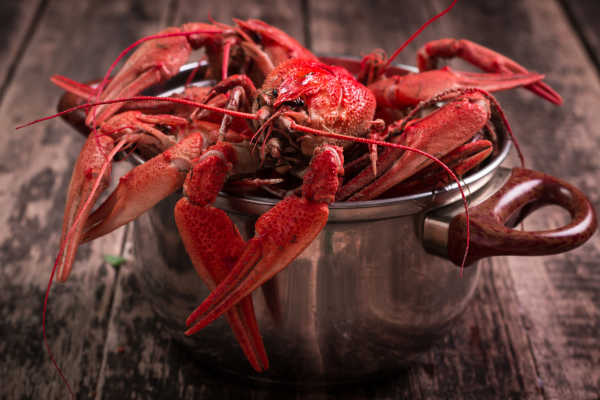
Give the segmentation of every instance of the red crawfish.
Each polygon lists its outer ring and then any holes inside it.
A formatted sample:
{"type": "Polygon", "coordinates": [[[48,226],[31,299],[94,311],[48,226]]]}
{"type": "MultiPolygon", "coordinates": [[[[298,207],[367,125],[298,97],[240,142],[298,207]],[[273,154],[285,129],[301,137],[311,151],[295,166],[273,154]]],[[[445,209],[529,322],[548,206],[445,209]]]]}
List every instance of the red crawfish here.
{"type": "Polygon", "coordinates": [[[461,176],[479,164],[493,151],[494,129],[510,129],[490,92],[522,86],[559,105],[562,99],[542,81],[543,75],[530,72],[514,61],[470,41],[445,39],[425,45],[419,52],[419,73],[397,76],[390,64],[401,48],[389,59],[377,51],[364,58],[357,77],[344,68],[324,63],[282,31],[256,20],[236,21],[236,25],[194,23],[166,30],[136,43],[141,44],[113,79],[105,78],[96,90],[57,76],[54,80],[66,89],[96,103],[88,106],[87,124],[92,131],[78,159],[69,188],[60,250],[55,267],[60,281],[67,280],[78,244],[97,238],[136,218],[182,186],[184,194],[175,207],[175,218],[181,237],[195,268],[213,293],[188,317],[186,334],[191,335],[225,313],[252,367],[260,372],[269,366],[252,308],[251,293],[296,258],[315,239],[328,220],[328,205],[334,201],[370,200],[384,195],[419,172],[431,175],[432,164],[438,165],[454,180],[458,177],[442,162],[446,159],[461,176]],[[211,204],[230,177],[251,173],[266,164],[279,165],[283,146],[295,150],[294,160],[306,160],[300,167],[292,168],[303,184],[257,220],[254,237],[246,242],[226,214],[211,204]],[[171,78],[188,58],[192,48],[205,48],[209,65],[208,75],[218,81],[215,86],[202,92],[202,99],[184,97],[163,99],[138,96],[145,88],[171,78]],[[110,197],[92,213],[92,207],[109,182],[111,158],[119,151],[137,145],[150,146],[160,153],[124,176],[110,197]],[[125,110],[124,103],[145,104],[149,100],[169,102],[190,108],[179,115],[125,110]],[[346,153],[355,141],[368,145],[369,151],[358,159],[367,160],[349,177],[344,178],[346,153]],[[438,58],[460,57],[483,69],[486,73],[465,73],[445,68],[433,70],[438,58]],[[251,131],[234,126],[241,119],[252,121],[251,131]],[[221,114],[220,125],[214,125],[215,112],[221,114]]]}

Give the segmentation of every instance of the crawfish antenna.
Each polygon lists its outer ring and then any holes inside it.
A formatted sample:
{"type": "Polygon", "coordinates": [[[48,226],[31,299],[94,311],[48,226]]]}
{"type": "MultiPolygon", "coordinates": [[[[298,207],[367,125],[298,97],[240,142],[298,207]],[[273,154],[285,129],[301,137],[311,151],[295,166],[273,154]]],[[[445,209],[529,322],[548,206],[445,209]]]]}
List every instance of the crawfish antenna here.
{"type": "Polygon", "coordinates": [[[430,19],[425,23],[406,40],[392,55],[387,61],[383,67],[379,72],[378,75],[382,75],[385,71],[393,61],[407,45],[413,41],[427,26],[447,13],[454,7],[458,0],[453,0],[449,7],[430,19]]]}
{"type": "Polygon", "coordinates": [[[208,110],[246,119],[257,120],[258,118],[255,114],[240,112],[212,106],[198,102],[189,100],[182,98],[174,98],[150,96],[134,96],[131,97],[88,103],[67,109],[55,114],[37,119],[18,126],[16,128],[17,130],[48,120],[82,109],[89,109],[95,106],[122,102],[145,101],[154,101],[167,102],[186,105],[208,110]]]}
{"type": "Polygon", "coordinates": [[[73,399],[76,397],[71,387],[62,370],[58,364],[54,356],[47,339],[46,328],[46,316],[48,308],[48,300],[50,291],[58,263],[59,259],[62,255],[62,252],[59,252],[50,276],[47,288],[45,294],[43,306],[43,311],[42,332],[44,344],[50,359],[61,379],[64,383],[68,391],[73,399]]]}

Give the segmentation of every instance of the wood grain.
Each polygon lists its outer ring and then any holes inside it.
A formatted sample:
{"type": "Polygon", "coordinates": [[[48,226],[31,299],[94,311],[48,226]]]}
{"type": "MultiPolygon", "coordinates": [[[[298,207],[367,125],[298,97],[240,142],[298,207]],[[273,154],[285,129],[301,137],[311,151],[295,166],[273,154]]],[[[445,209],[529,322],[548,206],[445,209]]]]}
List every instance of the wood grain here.
{"type": "Polygon", "coordinates": [[[571,27],[580,37],[582,44],[586,48],[588,55],[594,62],[596,68],[600,68],[600,27],[598,24],[597,18],[600,13],[600,3],[594,0],[567,1],[563,0],[561,2],[571,23],[571,27]]]}
{"type": "Polygon", "coordinates": [[[8,85],[17,66],[30,42],[32,34],[34,33],[39,21],[40,15],[44,8],[44,2],[40,0],[34,1],[7,0],[0,3],[0,13],[3,23],[0,27],[0,99],[8,85]]]}
{"type": "MultiPolygon", "coordinates": [[[[111,318],[106,345],[106,361],[101,372],[103,382],[96,398],[115,398],[126,392],[130,397],[153,398],[159,396],[190,399],[195,398],[208,398],[235,399],[251,397],[256,398],[272,398],[285,395],[287,390],[273,391],[267,388],[253,387],[244,382],[234,383],[203,368],[187,355],[185,350],[160,322],[156,320],[151,310],[151,302],[140,295],[137,273],[134,266],[125,266],[120,270],[114,302],[114,314],[111,318]]],[[[300,12],[300,2],[281,3],[273,1],[247,2],[235,7],[214,1],[195,2],[190,0],[179,2],[172,7],[172,19],[168,24],[177,26],[189,21],[206,20],[209,9],[212,18],[225,23],[231,23],[232,17],[244,19],[258,18],[285,28],[297,37],[302,38],[303,27],[302,21],[296,17],[300,12]]]]}
{"type": "MultiPolygon", "coordinates": [[[[396,376],[372,383],[311,390],[281,386],[262,386],[222,376],[200,366],[152,314],[150,301],[139,294],[138,274],[131,263],[117,271],[103,263],[101,254],[129,254],[131,243],[122,230],[81,248],[72,278],[67,284],[54,286],[51,292],[48,327],[50,345],[79,398],[279,399],[284,398],[335,399],[444,399],[449,398],[514,399],[592,399],[600,397],[600,239],[597,233],[587,245],[568,254],[541,258],[503,257],[481,261],[482,277],[473,302],[447,336],[396,376]]],[[[212,17],[227,24],[232,17],[261,19],[282,28],[319,53],[363,55],[379,47],[390,53],[426,20],[448,5],[446,0],[373,1],[369,6],[357,0],[246,1],[238,5],[217,1],[174,0],[152,4],[138,0],[106,0],[101,7],[76,1],[40,0],[6,1],[0,5],[1,38],[0,47],[0,126],[5,128],[0,140],[0,219],[5,228],[0,233],[0,353],[1,399],[67,397],[66,390],[51,365],[41,339],[41,315],[43,295],[57,248],[67,183],[82,140],[61,121],[50,121],[15,133],[14,126],[53,112],[60,92],[47,79],[56,72],[81,81],[101,76],[119,52],[134,40],[170,25],[212,17]]],[[[431,26],[401,54],[398,61],[413,64],[416,49],[429,40],[447,36],[471,38],[547,75],[546,80],[564,96],[565,104],[558,108],[521,89],[498,95],[524,151],[528,166],[560,177],[584,190],[599,210],[600,142],[600,84],[598,72],[598,9],[595,2],[537,1],[504,2],[490,1],[460,1],[454,10],[431,26]]],[[[542,209],[526,222],[526,229],[553,228],[569,219],[561,209],[542,209]]],[[[466,68],[464,62],[451,62],[454,67],[466,68]]],[[[508,162],[517,165],[514,155],[508,162]]]]}
{"type": "MultiPolygon", "coordinates": [[[[598,392],[598,377],[593,366],[598,364],[598,349],[570,356],[564,344],[591,343],[590,336],[565,327],[572,325],[565,317],[575,308],[579,308],[588,323],[596,327],[598,315],[597,296],[587,294],[599,292],[597,260],[599,242],[597,234],[586,246],[567,255],[539,258],[499,258],[491,261],[484,276],[497,278],[493,281],[483,282],[478,294],[486,304],[484,310],[487,315],[493,311],[492,303],[502,305],[491,318],[484,318],[472,308],[464,317],[472,320],[471,326],[459,325],[449,337],[455,338],[460,329],[477,332],[479,342],[495,346],[489,363],[470,359],[470,371],[481,371],[479,377],[466,386],[457,375],[457,386],[448,391],[431,379],[423,372],[414,374],[425,398],[469,397],[473,387],[489,382],[495,390],[486,394],[491,398],[504,398],[510,395],[501,391],[510,388],[516,393],[538,394],[553,398],[593,398],[598,392]],[[590,289],[577,294],[577,300],[569,301],[553,287],[564,287],[563,280],[572,282],[579,275],[571,266],[577,263],[577,270],[592,278],[587,284],[590,289]],[[499,299],[498,282],[503,282],[504,297],[499,299]],[[514,335],[497,335],[497,330],[503,328],[514,335]],[[555,314],[556,307],[562,309],[563,318],[555,314]],[[492,368],[504,364],[506,368],[492,368]],[[582,296],[587,306],[582,306],[582,296]]],[[[429,27],[400,57],[400,62],[413,63],[410,56],[418,46],[433,38],[446,37],[460,37],[471,38],[517,60],[530,68],[546,73],[548,82],[565,97],[565,107],[557,108],[540,100],[524,90],[502,93],[498,96],[523,148],[529,166],[558,176],[577,185],[588,194],[598,210],[597,176],[600,176],[598,158],[594,156],[598,148],[598,135],[593,128],[600,122],[593,110],[599,99],[597,73],[567,22],[559,5],[549,2],[524,1],[507,5],[493,2],[462,2],[450,13],[429,27]],[[518,29],[506,29],[509,25],[518,29]]],[[[360,54],[379,46],[391,53],[423,21],[445,7],[445,1],[404,2],[400,11],[392,2],[381,1],[368,10],[359,2],[347,1],[342,9],[328,2],[319,2],[311,5],[312,36],[321,38],[315,42],[315,52],[339,51],[360,54]],[[339,18],[338,22],[330,30],[331,18],[339,18]],[[361,24],[349,24],[344,21],[357,21],[361,24]]],[[[456,344],[434,350],[426,356],[438,367],[448,365],[441,354],[454,353],[456,344]]],[[[546,222],[541,218],[528,221],[525,226],[540,229],[561,223],[561,213],[554,212],[546,222]]],[[[444,381],[451,370],[462,371],[467,362],[457,358],[453,366],[439,373],[444,381]]],[[[570,285],[570,293],[577,292],[575,285],[570,285]]],[[[461,68],[465,63],[452,63],[461,68]]]]}
{"type": "MultiPolygon", "coordinates": [[[[78,79],[101,75],[118,52],[134,39],[122,26],[136,26],[135,13],[124,18],[122,7],[133,7],[133,3],[115,2],[105,2],[101,11],[81,2],[47,2],[37,26],[7,88],[0,110],[0,125],[6,128],[0,139],[0,175],[2,208],[0,218],[5,229],[0,233],[0,242],[3,279],[0,302],[3,383],[2,395],[6,398],[65,398],[67,391],[49,361],[41,336],[42,300],[57,249],[66,191],[72,166],[83,141],[60,121],[53,121],[15,132],[14,127],[31,119],[53,113],[60,90],[52,86],[47,78],[56,72],[78,79]],[[111,29],[120,31],[121,35],[108,42],[103,34],[111,29]]],[[[55,285],[49,300],[48,323],[49,343],[70,384],[83,398],[95,392],[102,358],[110,307],[113,298],[115,272],[102,262],[102,253],[118,254],[122,245],[122,232],[117,232],[80,249],[72,277],[67,284],[55,285]]],[[[23,10],[34,9],[38,6],[32,1],[22,3],[23,10]]],[[[22,41],[16,30],[14,40],[22,41]]]]}

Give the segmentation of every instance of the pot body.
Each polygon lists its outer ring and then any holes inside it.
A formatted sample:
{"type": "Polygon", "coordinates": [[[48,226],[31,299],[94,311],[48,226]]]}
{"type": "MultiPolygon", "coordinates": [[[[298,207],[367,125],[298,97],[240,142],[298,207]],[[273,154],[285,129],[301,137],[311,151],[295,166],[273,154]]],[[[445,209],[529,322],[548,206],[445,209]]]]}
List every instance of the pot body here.
{"type": "MultiPolygon", "coordinates": [[[[349,381],[392,372],[416,354],[429,346],[465,308],[475,289],[479,273],[476,267],[465,269],[461,278],[459,269],[447,260],[427,253],[423,248],[419,233],[423,218],[422,213],[360,221],[331,221],[308,248],[290,265],[253,294],[256,316],[271,365],[265,373],[257,374],[251,369],[224,318],[220,318],[194,336],[188,338],[183,335],[185,318],[209,293],[190,262],[176,229],[172,211],[178,196],[174,195],[135,221],[136,262],[142,282],[142,290],[149,298],[157,315],[179,340],[183,341],[202,363],[216,369],[260,380],[320,384],[349,381]]],[[[256,217],[228,211],[245,238],[251,237],[256,217]]]]}

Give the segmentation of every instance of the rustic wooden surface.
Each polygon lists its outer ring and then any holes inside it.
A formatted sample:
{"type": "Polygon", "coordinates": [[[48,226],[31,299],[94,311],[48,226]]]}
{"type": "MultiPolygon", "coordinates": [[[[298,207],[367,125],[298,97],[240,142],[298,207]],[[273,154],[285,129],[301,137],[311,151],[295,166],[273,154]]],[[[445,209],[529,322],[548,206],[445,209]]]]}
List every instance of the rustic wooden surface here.
{"type": "MultiPolygon", "coordinates": [[[[534,258],[500,257],[481,262],[482,278],[471,306],[443,340],[392,379],[365,384],[312,391],[277,387],[256,387],[228,381],[198,368],[182,349],[154,323],[148,305],[136,292],[136,276],[128,265],[116,270],[102,262],[102,254],[128,253],[129,234],[123,229],[80,249],[73,276],[67,284],[56,285],[51,292],[48,319],[49,342],[78,398],[110,399],[117,398],[233,398],[387,399],[420,398],[424,399],[469,398],[600,399],[600,239],[597,233],[588,244],[568,254],[534,258]]],[[[60,93],[47,79],[55,72],[80,80],[100,77],[116,55],[132,41],[166,26],[192,20],[205,20],[209,16],[226,23],[231,17],[260,18],[286,30],[316,52],[363,55],[377,46],[391,52],[419,25],[450,2],[444,0],[376,1],[369,6],[357,0],[247,1],[235,6],[223,1],[174,0],[154,3],[137,0],[104,0],[101,7],[90,2],[47,0],[3,0],[0,4],[0,158],[0,268],[0,399],[57,399],[69,396],[48,358],[40,335],[43,296],[57,248],[63,207],[70,171],[83,140],[60,121],[52,121],[16,132],[14,126],[53,112],[60,93]]],[[[599,7],[597,1],[520,0],[515,2],[462,0],[452,12],[428,28],[400,57],[400,62],[413,63],[415,48],[428,40],[445,36],[468,37],[518,60],[530,68],[547,74],[547,81],[563,95],[566,105],[557,108],[522,90],[498,95],[521,143],[529,166],[568,180],[584,190],[599,209],[600,146],[599,7]]],[[[561,209],[551,208],[526,221],[528,228],[557,227],[567,219],[561,209]]]]}

